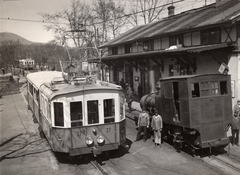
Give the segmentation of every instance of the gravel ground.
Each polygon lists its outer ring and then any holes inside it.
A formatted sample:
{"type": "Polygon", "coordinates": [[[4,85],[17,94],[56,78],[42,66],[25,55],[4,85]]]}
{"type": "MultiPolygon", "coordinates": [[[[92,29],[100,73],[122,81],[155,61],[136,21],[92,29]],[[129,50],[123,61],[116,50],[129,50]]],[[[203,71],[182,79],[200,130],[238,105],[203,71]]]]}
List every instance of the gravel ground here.
{"type": "Polygon", "coordinates": [[[1,74],[0,77],[0,97],[6,95],[16,94],[21,92],[21,87],[25,85],[26,83],[26,77],[21,76],[20,74],[16,75],[13,76],[11,73],[8,73],[4,75],[1,74]]]}

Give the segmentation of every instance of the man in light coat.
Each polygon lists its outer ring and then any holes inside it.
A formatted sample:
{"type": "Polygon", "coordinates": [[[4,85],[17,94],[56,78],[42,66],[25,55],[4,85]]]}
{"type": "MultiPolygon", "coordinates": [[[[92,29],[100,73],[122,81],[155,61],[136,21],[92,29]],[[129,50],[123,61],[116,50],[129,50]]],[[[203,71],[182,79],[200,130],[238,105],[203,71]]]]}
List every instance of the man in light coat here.
{"type": "Polygon", "coordinates": [[[157,109],[156,111],[155,109],[155,113],[152,118],[151,126],[154,132],[154,139],[155,145],[160,146],[161,144],[161,133],[163,125],[162,118],[158,113],[157,109]]]}

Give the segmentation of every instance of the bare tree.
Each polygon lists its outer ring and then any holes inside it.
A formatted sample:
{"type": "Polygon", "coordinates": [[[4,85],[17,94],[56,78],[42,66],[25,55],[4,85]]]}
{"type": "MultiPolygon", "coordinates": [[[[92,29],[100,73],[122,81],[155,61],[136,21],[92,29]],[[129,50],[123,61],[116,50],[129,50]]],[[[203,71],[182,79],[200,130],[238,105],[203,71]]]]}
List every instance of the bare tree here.
{"type": "Polygon", "coordinates": [[[12,73],[12,67],[14,64],[15,58],[16,60],[17,54],[18,42],[10,40],[6,40],[6,41],[1,42],[0,53],[0,64],[1,66],[6,68],[10,67],[12,73]]]}
{"type": "Polygon", "coordinates": [[[96,19],[95,18],[95,23],[98,29],[100,39],[100,43],[106,42],[107,41],[112,38],[114,38],[118,35],[119,35],[122,28],[123,28],[127,21],[128,20],[125,19],[129,17],[125,15],[124,10],[124,5],[120,4],[121,3],[116,4],[113,0],[95,0],[93,4],[93,9],[95,13],[96,19]]]}
{"type": "Polygon", "coordinates": [[[89,5],[84,3],[79,0],[72,0],[70,10],[66,9],[63,10],[54,14],[40,14],[43,18],[44,22],[45,21],[49,23],[45,26],[47,30],[49,30],[53,31],[55,38],[61,42],[61,44],[64,44],[64,39],[71,39],[75,46],[76,47],[81,47],[87,43],[90,38],[86,36],[89,33],[83,32],[83,27],[85,26],[83,25],[87,23],[89,17],[91,17],[91,9],[89,5]]]}
{"type": "Polygon", "coordinates": [[[165,1],[157,0],[134,0],[136,1],[132,1],[131,6],[131,11],[130,9],[131,14],[130,18],[130,22],[133,26],[137,26],[142,19],[143,21],[143,23],[146,24],[158,19],[160,14],[163,10],[165,6],[164,4],[166,4],[170,1],[168,0],[163,0],[165,1]]]}

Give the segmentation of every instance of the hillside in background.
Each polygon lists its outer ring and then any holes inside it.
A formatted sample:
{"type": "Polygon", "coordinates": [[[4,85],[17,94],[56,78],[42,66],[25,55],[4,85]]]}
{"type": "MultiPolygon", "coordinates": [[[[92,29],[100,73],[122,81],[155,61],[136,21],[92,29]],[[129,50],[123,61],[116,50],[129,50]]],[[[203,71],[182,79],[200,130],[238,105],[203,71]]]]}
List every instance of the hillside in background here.
{"type": "Polygon", "coordinates": [[[6,41],[16,41],[16,43],[19,39],[19,44],[27,45],[32,44],[34,44],[34,42],[32,42],[18,35],[13,33],[3,32],[1,33],[0,34],[0,45],[1,43],[1,42],[6,41]]]}

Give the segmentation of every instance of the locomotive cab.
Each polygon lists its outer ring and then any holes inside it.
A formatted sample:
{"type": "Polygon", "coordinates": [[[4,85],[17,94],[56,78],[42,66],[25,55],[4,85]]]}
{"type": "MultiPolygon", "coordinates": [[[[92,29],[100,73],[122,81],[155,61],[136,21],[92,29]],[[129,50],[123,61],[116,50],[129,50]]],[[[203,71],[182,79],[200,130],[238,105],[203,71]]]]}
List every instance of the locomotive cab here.
{"type": "Polygon", "coordinates": [[[172,138],[173,143],[176,148],[180,149],[184,146],[189,147],[193,151],[197,149],[214,147],[227,145],[230,141],[226,133],[226,129],[231,122],[232,110],[230,75],[214,74],[208,75],[192,75],[171,77],[160,80],[161,88],[157,94],[156,92],[155,103],[156,109],[158,110],[163,119],[164,126],[163,133],[167,138],[172,138]]]}

